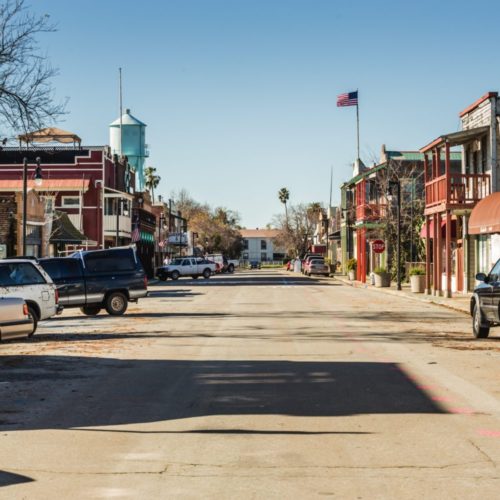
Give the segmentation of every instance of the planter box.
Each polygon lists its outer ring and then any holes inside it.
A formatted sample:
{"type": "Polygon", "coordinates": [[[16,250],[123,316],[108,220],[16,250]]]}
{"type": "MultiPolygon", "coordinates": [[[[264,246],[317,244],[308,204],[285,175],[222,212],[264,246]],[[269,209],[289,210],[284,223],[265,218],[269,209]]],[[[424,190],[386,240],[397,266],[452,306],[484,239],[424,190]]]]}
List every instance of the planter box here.
{"type": "Polygon", "coordinates": [[[375,287],[390,287],[391,277],[392,276],[388,273],[378,274],[374,273],[375,281],[375,287]]]}
{"type": "Polygon", "coordinates": [[[425,275],[412,275],[414,276],[410,276],[411,292],[416,293],[424,293],[425,289],[425,285],[426,277],[425,275]]]}
{"type": "Polygon", "coordinates": [[[350,281],[354,281],[356,277],[356,272],[355,270],[352,270],[348,271],[348,278],[350,281]]]}

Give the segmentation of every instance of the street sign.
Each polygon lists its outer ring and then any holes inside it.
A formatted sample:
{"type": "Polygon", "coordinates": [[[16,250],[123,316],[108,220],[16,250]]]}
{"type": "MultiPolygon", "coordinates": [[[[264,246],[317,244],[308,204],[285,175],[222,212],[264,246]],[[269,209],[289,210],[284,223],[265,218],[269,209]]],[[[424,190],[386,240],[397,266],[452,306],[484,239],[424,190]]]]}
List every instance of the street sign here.
{"type": "Polygon", "coordinates": [[[382,240],[378,239],[373,241],[372,244],[373,251],[376,253],[381,253],[385,251],[385,242],[382,240]]]}

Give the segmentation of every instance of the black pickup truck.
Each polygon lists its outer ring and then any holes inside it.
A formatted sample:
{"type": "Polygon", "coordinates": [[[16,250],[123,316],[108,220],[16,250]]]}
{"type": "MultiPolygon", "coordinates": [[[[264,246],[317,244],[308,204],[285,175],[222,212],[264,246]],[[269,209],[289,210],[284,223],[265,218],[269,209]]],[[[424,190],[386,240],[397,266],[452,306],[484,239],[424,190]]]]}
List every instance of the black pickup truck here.
{"type": "Polygon", "coordinates": [[[60,304],[67,308],[79,307],[84,314],[91,316],[97,315],[103,307],[111,315],[123,315],[127,309],[129,302],[137,302],[139,298],[147,296],[147,278],[133,246],[115,248],[106,250],[86,251],[80,251],[68,257],[39,259],[39,263],[50,276],[58,288],[60,304]]]}

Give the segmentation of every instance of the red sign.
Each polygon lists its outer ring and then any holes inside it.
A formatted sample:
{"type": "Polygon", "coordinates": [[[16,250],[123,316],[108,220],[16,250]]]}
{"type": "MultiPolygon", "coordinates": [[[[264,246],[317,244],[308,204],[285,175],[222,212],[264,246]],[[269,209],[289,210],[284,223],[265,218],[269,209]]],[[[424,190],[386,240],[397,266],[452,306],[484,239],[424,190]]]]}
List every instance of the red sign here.
{"type": "Polygon", "coordinates": [[[385,242],[382,240],[374,240],[372,243],[372,247],[374,252],[377,253],[381,253],[385,251],[385,242]]]}

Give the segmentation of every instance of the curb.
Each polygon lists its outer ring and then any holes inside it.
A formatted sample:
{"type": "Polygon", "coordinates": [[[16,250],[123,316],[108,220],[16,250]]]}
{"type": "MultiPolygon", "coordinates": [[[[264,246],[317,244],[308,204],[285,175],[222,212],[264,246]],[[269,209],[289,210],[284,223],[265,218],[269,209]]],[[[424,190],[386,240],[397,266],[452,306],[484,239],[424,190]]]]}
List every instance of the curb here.
{"type": "Polygon", "coordinates": [[[382,293],[389,295],[406,298],[412,300],[441,306],[469,316],[470,312],[464,308],[438,300],[432,298],[428,296],[418,296],[418,294],[414,294],[410,295],[406,293],[402,293],[395,290],[380,288],[376,288],[370,285],[355,281],[350,281],[347,279],[335,277],[336,280],[339,281],[345,285],[355,288],[360,288],[373,291],[378,293],[382,293]]]}

